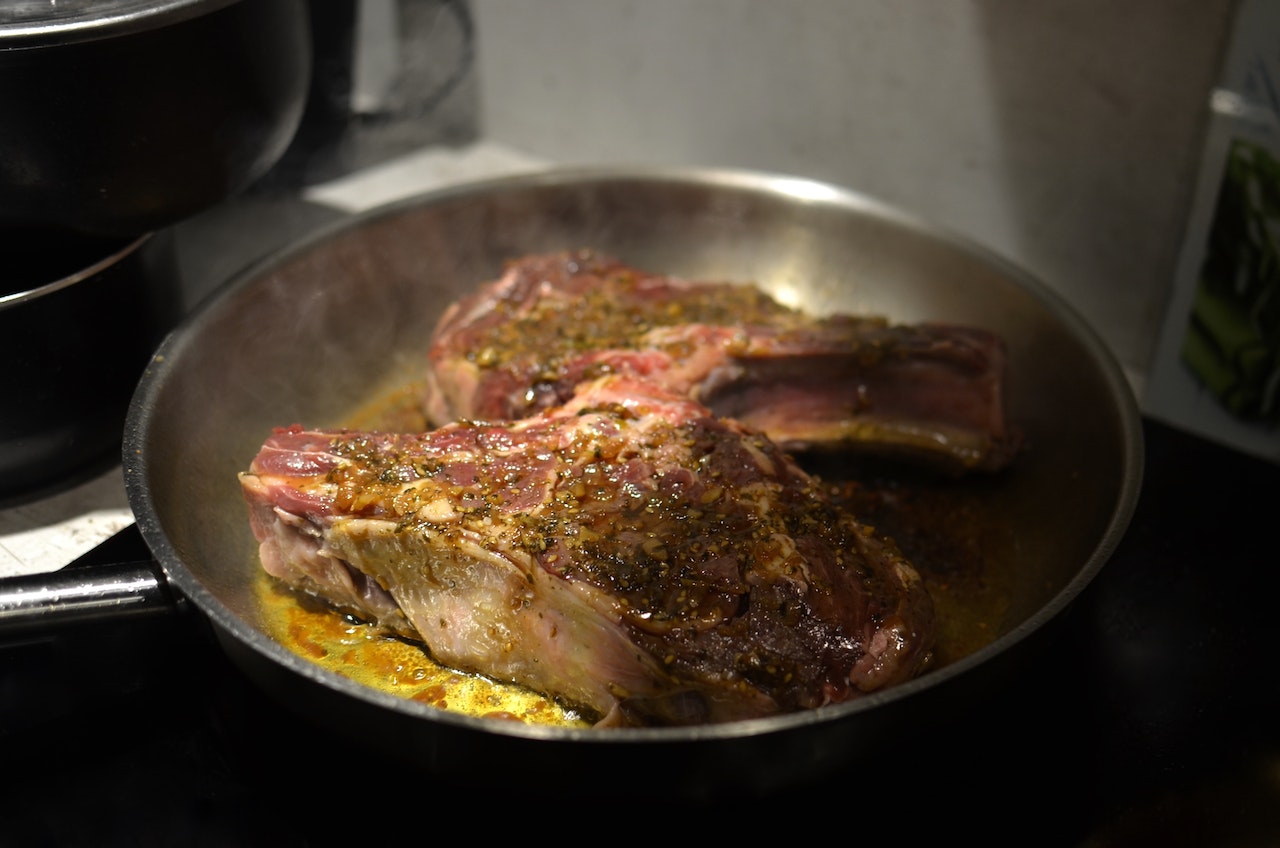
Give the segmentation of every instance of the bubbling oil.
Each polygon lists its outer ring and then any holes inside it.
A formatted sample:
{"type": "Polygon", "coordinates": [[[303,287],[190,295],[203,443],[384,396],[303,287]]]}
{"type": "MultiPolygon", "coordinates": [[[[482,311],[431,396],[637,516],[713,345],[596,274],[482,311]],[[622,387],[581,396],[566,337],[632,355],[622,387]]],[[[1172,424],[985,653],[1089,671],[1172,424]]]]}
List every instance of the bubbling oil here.
{"type": "MultiPolygon", "coordinates": [[[[828,483],[832,497],[844,502],[863,521],[894,542],[920,573],[935,603],[938,625],[937,641],[926,674],[963,658],[993,641],[1002,632],[1016,576],[1014,534],[983,492],[990,482],[942,477],[899,467],[853,464],[846,460],[801,457],[801,464],[828,483]]],[[[422,645],[389,635],[277,582],[258,567],[255,589],[266,628],[285,647],[307,660],[367,687],[442,709],[479,717],[567,727],[590,727],[599,717],[522,687],[449,668],[434,661],[422,645]]],[[[410,382],[385,392],[342,423],[357,430],[422,431],[431,426],[418,401],[424,394],[420,383],[410,382]]]]}

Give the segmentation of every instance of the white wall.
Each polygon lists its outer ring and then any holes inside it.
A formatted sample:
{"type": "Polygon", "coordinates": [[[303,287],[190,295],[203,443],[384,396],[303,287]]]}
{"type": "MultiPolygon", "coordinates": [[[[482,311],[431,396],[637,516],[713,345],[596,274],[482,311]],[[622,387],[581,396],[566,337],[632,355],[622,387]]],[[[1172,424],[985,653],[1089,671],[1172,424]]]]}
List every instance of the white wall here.
{"type": "Polygon", "coordinates": [[[1231,0],[587,0],[472,0],[477,36],[481,133],[489,138],[561,163],[647,162],[763,168],[827,180],[868,193],[958,230],[1018,262],[1068,298],[1101,333],[1140,385],[1165,302],[1200,148],[1207,103],[1231,20],[1231,0]]]}

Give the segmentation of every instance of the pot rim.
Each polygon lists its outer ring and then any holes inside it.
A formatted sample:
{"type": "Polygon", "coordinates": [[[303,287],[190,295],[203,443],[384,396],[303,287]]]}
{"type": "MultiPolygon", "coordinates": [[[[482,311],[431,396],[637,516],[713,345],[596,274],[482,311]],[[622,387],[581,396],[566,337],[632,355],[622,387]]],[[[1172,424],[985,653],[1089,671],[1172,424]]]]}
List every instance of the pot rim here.
{"type": "Polygon", "coordinates": [[[61,45],[98,40],[142,32],[177,23],[238,3],[243,0],[103,0],[83,3],[53,4],[46,2],[6,3],[0,13],[0,50],[61,45]]]}
{"type": "Polygon", "coordinates": [[[0,311],[35,300],[95,276],[135,252],[155,234],[146,233],[133,239],[119,249],[91,264],[51,282],[26,290],[0,295],[0,311]]]}

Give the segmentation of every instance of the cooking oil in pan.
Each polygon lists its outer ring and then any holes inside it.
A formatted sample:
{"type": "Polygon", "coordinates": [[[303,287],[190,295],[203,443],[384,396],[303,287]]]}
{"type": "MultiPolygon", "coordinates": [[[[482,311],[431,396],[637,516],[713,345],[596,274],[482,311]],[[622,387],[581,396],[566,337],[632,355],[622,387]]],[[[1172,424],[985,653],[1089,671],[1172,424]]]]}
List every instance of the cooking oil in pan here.
{"type": "MultiPolygon", "coordinates": [[[[863,464],[854,472],[842,463],[820,462],[810,466],[862,520],[896,542],[923,577],[935,602],[939,630],[930,670],[935,670],[977,651],[1000,635],[1015,583],[1013,535],[984,493],[990,482],[881,470],[863,464]]],[[[383,634],[375,628],[340,614],[321,603],[284,588],[258,569],[257,591],[267,627],[278,641],[300,656],[363,685],[443,709],[475,716],[557,726],[591,726],[595,718],[527,689],[441,666],[419,645],[383,634]]],[[[430,425],[414,400],[422,396],[420,387],[406,384],[386,394],[351,417],[345,424],[356,429],[424,430],[430,425]]]]}
{"type": "Polygon", "coordinates": [[[576,711],[527,689],[450,669],[435,663],[420,645],[384,635],[371,626],[335,612],[322,603],[282,588],[259,569],[257,590],[267,627],[275,638],[299,656],[371,688],[440,708],[479,717],[560,726],[590,726],[591,720],[576,711]]]}

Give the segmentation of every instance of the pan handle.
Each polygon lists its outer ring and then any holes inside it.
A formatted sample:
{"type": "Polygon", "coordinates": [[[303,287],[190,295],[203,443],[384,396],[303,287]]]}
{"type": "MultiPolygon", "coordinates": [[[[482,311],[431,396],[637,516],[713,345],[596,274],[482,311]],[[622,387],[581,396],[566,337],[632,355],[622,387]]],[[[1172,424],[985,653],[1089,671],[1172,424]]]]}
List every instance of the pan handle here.
{"type": "MultiPolygon", "coordinates": [[[[59,626],[174,613],[184,608],[185,600],[171,588],[155,560],[132,557],[116,561],[81,564],[79,560],[55,572],[20,576],[0,581],[0,637],[23,636],[40,632],[49,632],[59,626]]],[[[128,527],[122,534],[136,531],[128,527]]],[[[103,545],[107,548],[113,539],[103,545]]]]}

